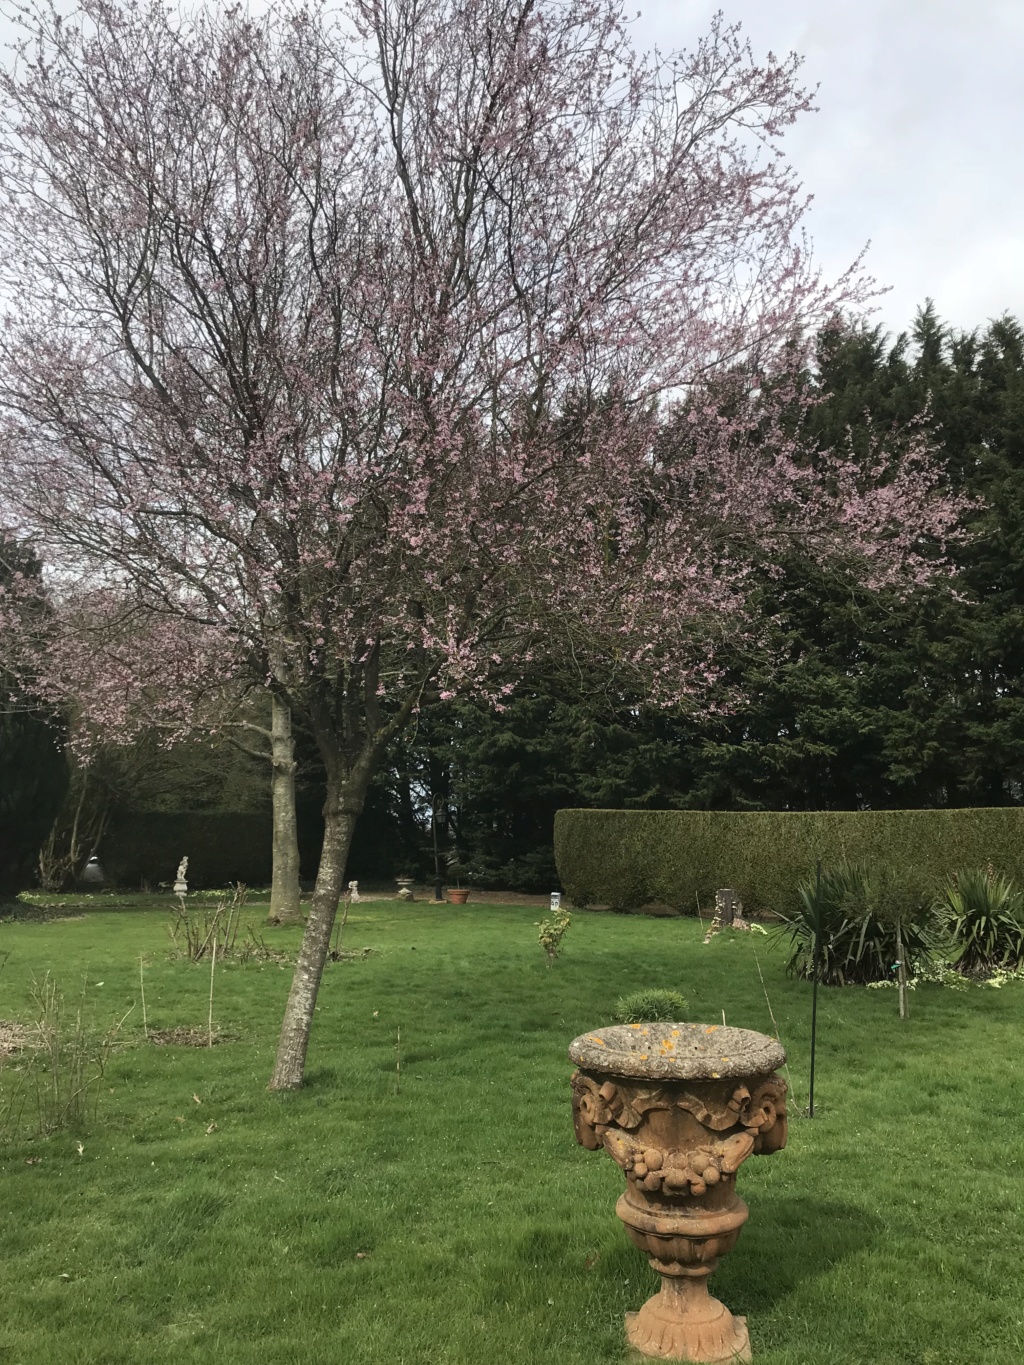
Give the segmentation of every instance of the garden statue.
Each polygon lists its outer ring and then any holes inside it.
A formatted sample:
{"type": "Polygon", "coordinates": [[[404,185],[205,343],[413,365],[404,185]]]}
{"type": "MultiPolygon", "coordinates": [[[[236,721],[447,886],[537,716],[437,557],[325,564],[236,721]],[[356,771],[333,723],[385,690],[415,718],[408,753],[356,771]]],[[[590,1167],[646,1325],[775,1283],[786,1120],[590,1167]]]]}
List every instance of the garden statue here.
{"type": "Polygon", "coordinates": [[[188,865],[188,856],[182,858],[177,871],[173,889],[175,895],[180,896],[187,896],[188,888],[186,876],[188,865]]]}
{"type": "Polygon", "coordinates": [[[87,861],[81,873],[81,882],[95,885],[102,884],[104,877],[103,871],[97,856],[94,853],[87,861]]]}
{"type": "Polygon", "coordinates": [[[358,888],[358,880],[353,880],[348,883],[349,899],[351,903],[360,903],[360,898],[358,888]]]}
{"type": "Polygon", "coordinates": [[[751,1360],[746,1322],[709,1295],[706,1282],[722,1255],[734,1248],[749,1211],[735,1191],[736,1171],[750,1154],[770,1154],[786,1143],[786,1083],[774,1073],[787,1059],[779,1042],[754,1031],[716,1025],[649,1023],[615,1026],[579,1036],[570,1046],[569,1057],[578,1067],[572,1078],[574,1122],[578,1141],[591,1151],[603,1146],[625,1174],[626,1188],[615,1208],[630,1237],[662,1277],[661,1289],[638,1312],[625,1315],[628,1343],[641,1355],[715,1365],[751,1360]]]}

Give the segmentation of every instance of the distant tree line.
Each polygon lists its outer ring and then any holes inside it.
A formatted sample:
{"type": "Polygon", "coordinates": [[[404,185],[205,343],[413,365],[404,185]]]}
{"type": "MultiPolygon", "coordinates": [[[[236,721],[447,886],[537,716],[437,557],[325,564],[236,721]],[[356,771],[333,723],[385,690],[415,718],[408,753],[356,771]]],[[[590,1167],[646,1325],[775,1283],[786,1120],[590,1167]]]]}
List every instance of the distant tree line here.
{"type": "MultiPolygon", "coordinates": [[[[370,879],[407,872],[428,879],[455,854],[478,885],[542,891],[556,884],[551,844],[554,813],[560,806],[758,810],[863,809],[1014,805],[1024,799],[1024,327],[1009,315],[967,334],[945,327],[929,302],[894,341],[880,326],[829,329],[819,336],[815,368],[804,377],[816,400],[809,417],[822,451],[847,445],[854,460],[862,458],[878,431],[924,432],[938,450],[947,484],[976,498],[969,541],[955,550],[952,575],[908,592],[867,590],[860,575],[834,563],[826,570],[797,543],[755,583],[760,626],[718,656],[717,711],[691,715],[646,708],[618,687],[614,675],[583,676],[567,658],[563,674],[549,664],[523,673],[500,711],[483,702],[426,698],[414,726],[395,742],[367,797],[349,858],[349,875],[370,879]]],[[[249,810],[269,800],[262,768],[208,747],[187,744],[166,752],[150,742],[137,763],[107,754],[92,764],[94,819],[101,828],[117,809],[228,808],[236,795],[249,810]]],[[[0,811],[11,863],[17,831],[19,877],[37,855],[41,811],[49,812],[65,781],[50,731],[18,712],[0,710],[0,770],[5,778],[0,811]]],[[[312,878],[319,843],[323,780],[315,745],[297,731],[297,804],[304,877],[312,878]]],[[[73,773],[68,803],[81,797],[83,775],[73,773]]]]}
{"type": "Polygon", "coordinates": [[[1007,315],[972,333],[945,327],[928,302],[908,333],[888,338],[881,326],[825,331],[818,340],[816,371],[806,377],[819,400],[810,417],[822,450],[847,443],[857,457],[880,428],[924,429],[937,447],[948,484],[977,498],[969,542],[956,550],[953,576],[909,593],[865,591],[857,575],[821,569],[798,547],[757,585],[762,630],[731,653],[721,681],[719,713],[692,717],[637,707],[608,680],[593,679],[581,701],[578,677],[565,686],[550,671],[523,678],[501,713],[475,702],[429,704],[376,783],[352,852],[428,874],[432,863],[430,804],[439,801],[442,844],[458,848],[480,884],[541,891],[556,883],[551,850],[554,813],[560,806],[758,810],[865,809],[1014,805],[1024,799],[1024,327],[1007,315]]]}

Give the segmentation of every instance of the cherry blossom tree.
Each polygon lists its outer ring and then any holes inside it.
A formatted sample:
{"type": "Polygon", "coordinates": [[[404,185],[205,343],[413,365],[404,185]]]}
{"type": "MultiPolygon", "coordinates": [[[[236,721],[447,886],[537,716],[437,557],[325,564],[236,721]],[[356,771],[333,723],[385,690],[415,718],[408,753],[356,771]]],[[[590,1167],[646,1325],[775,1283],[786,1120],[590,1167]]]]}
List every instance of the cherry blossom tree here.
{"type": "Polygon", "coordinates": [[[325,836],[316,887],[283,1022],[272,1088],[298,1086],[352,831],[376,765],[427,694],[473,689],[499,699],[518,665],[546,652],[572,650],[580,667],[605,657],[666,704],[698,695],[726,622],[742,618],[746,564],[797,534],[827,553],[861,556],[870,582],[921,572],[920,536],[944,536],[957,516],[923,457],[868,472],[844,459],[808,461],[784,411],[785,375],[800,369],[805,332],[859,298],[856,274],[829,288],[811,268],[799,227],[805,203],[778,145],[786,126],[809,107],[794,58],[756,62],[735,31],[717,22],[689,54],[638,56],[615,0],[344,0],[335,18],[315,4],[253,19],[235,7],[180,16],[150,1],[86,0],[73,22],[39,2],[23,13],[27,39],[1,82],[3,119],[0,270],[9,307],[0,347],[0,457],[7,517],[45,556],[55,597],[70,583],[133,598],[155,617],[202,634],[223,673],[267,687],[310,725],[326,770],[325,836]],[[683,402],[692,439],[669,460],[659,453],[659,421],[683,402]]]}

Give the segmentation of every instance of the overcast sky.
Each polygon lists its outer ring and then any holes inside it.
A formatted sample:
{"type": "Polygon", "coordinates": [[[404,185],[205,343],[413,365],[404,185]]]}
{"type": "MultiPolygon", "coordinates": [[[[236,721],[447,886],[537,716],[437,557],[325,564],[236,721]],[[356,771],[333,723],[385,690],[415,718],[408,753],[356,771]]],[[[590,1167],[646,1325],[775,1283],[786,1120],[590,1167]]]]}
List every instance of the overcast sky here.
{"type": "Polygon", "coordinates": [[[933,297],[941,317],[959,328],[972,328],[1007,311],[1024,317],[1024,0],[631,0],[630,12],[642,11],[632,28],[637,46],[686,47],[704,32],[718,7],[729,21],[739,21],[756,54],[798,52],[805,58],[804,83],[818,86],[818,113],[807,116],[785,136],[790,159],[814,201],[808,224],[819,261],[831,275],[842,271],[869,239],[868,269],[892,290],[878,301],[878,319],[892,330],[904,330],[927,295],[933,297]]]}

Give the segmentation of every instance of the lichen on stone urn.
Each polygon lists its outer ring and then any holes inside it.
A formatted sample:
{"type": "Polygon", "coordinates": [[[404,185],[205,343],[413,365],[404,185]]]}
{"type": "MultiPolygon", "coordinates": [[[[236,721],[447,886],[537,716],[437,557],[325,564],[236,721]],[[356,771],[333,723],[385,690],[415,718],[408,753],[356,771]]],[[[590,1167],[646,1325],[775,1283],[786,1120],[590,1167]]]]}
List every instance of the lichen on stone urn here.
{"type": "Polygon", "coordinates": [[[786,1061],[778,1041],[748,1030],[702,1024],[652,1023],[603,1027],[574,1039],[568,1053],[578,1068],[572,1077],[574,1122],[579,1143],[592,1150],[602,1146],[622,1169],[627,1185],[615,1208],[630,1237],[662,1277],[662,1290],[627,1320],[627,1340],[643,1355],[718,1365],[751,1359],[746,1324],[708,1294],[706,1281],[721,1256],[733,1248],[749,1212],[735,1190],[736,1172],[749,1155],[777,1152],[786,1142],[785,1083],[773,1072],[786,1061]]]}

